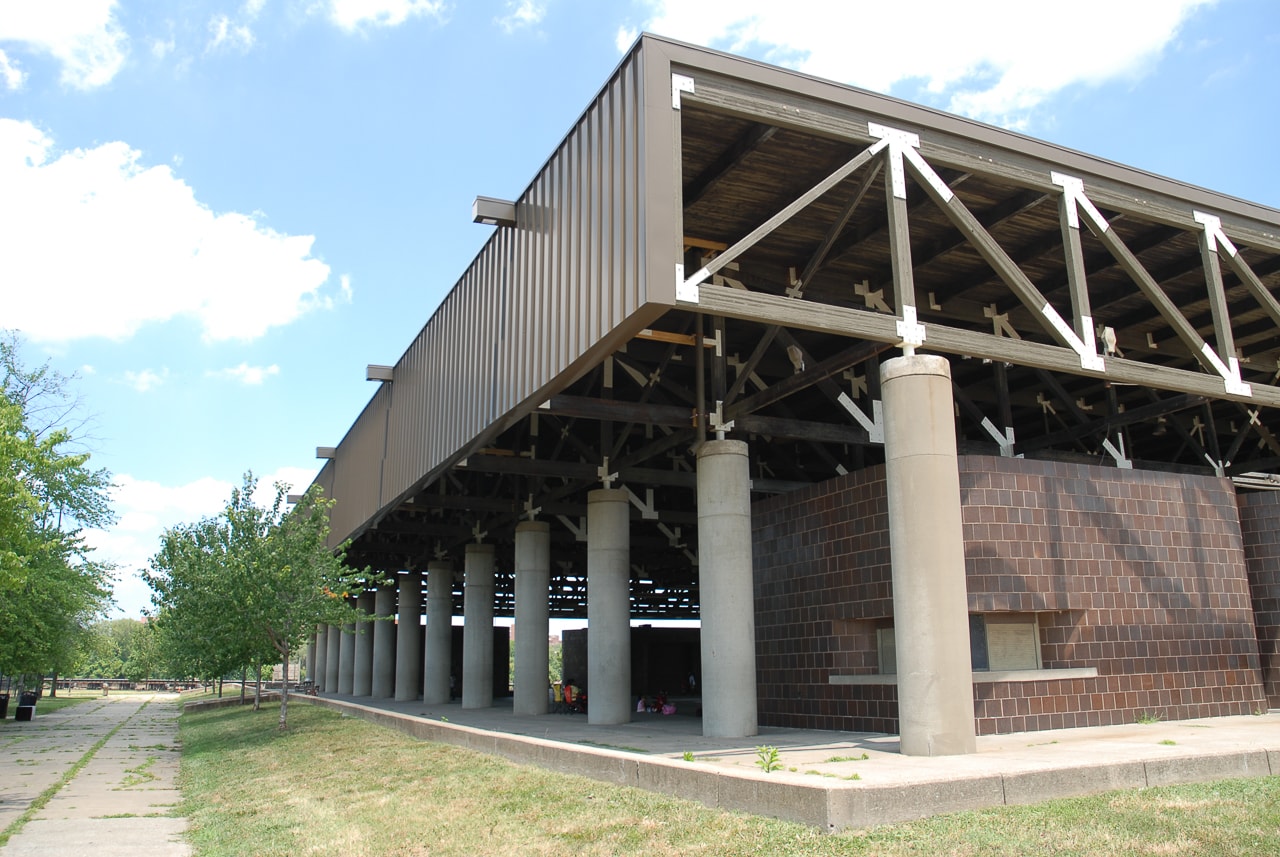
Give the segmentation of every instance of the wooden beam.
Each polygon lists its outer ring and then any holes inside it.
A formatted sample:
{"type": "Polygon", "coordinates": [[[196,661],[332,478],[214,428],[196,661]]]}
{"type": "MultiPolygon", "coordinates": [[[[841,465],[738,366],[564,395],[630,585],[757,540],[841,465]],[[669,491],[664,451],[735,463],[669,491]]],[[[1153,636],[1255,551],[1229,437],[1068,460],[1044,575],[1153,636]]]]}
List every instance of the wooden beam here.
{"type": "Polygon", "coordinates": [[[1121,266],[1170,326],[1192,354],[1208,371],[1216,373],[1214,366],[1203,353],[1207,344],[1142,264],[1112,229],[1098,226],[1089,218],[1085,218],[1091,231],[1117,260],[1121,266]]]}
{"type": "Polygon", "coordinates": [[[878,143],[868,147],[757,227],[686,280],[686,285],[697,285],[709,279],[712,275],[737,258],[843,180],[866,164],[881,151],[884,146],[878,143]]]}
{"type": "MultiPolygon", "coordinates": [[[[877,162],[872,165],[840,214],[831,224],[823,240],[811,255],[798,279],[797,290],[803,290],[821,267],[833,246],[855,211],[871,188],[877,175],[882,168],[882,163],[877,162]]],[[[794,296],[799,297],[799,292],[794,296]]]]}
{"type": "Polygon", "coordinates": [[[852,426],[781,417],[775,417],[756,414],[746,414],[735,418],[735,431],[767,435],[771,437],[814,442],[859,445],[873,445],[864,429],[852,426]]]}
{"type": "MultiPolygon", "coordinates": [[[[684,186],[682,196],[682,206],[687,208],[697,202],[750,154],[758,149],[772,138],[779,130],[776,126],[755,124],[749,128],[731,144],[697,176],[684,186]]],[[[704,246],[702,245],[690,245],[686,237],[686,246],[704,246]]]]}
{"type": "Polygon", "coordinates": [[[696,337],[692,334],[683,334],[666,331],[662,331],[649,329],[645,329],[636,334],[635,338],[657,341],[681,345],[686,345],[691,347],[697,344],[696,337]]]}
{"type": "Polygon", "coordinates": [[[1200,395],[1183,394],[1147,405],[1129,408],[1122,412],[1069,429],[1029,439],[1019,440],[1018,451],[1028,453],[1051,447],[1059,443],[1072,442],[1084,437],[1100,435],[1107,436],[1111,431],[1205,404],[1209,399],[1200,395]]]}
{"type": "Polygon", "coordinates": [[[889,251],[891,261],[894,299],[894,312],[901,318],[905,318],[909,307],[913,311],[917,305],[912,264],[907,205],[904,188],[901,196],[895,193],[893,169],[885,171],[886,212],[888,225],[889,251]]]}
{"type": "Polygon", "coordinates": [[[981,224],[959,197],[953,193],[947,199],[911,158],[906,158],[906,164],[925,191],[958,230],[967,237],[978,254],[987,262],[1049,335],[1060,343],[1070,347],[1071,343],[1063,327],[1065,323],[1022,270],[981,224]]]}
{"type": "Polygon", "coordinates": [[[764,390],[739,401],[729,408],[725,417],[735,419],[740,415],[754,412],[839,373],[891,348],[890,343],[870,341],[858,343],[807,368],[802,372],[784,378],[772,384],[764,390]]]}
{"type": "Polygon", "coordinates": [[[627,422],[678,427],[691,426],[696,416],[695,410],[685,407],[639,403],[566,395],[558,395],[552,397],[540,413],[548,413],[555,416],[618,422],[627,422]]]}
{"type": "MultiPolygon", "coordinates": [[[[1251,396],[1226,393],[1221,376],[1148,364],[1125,358],[1107,358],[1105,373],[1083,370],[1075,350],[1024,340],[1017,340],[952,328],[939,324],[929,324],[924,348],[931,351],[992,359],[1052,371],[1260,405],[1280,408],[1280,388],[1254,383],[1251,396]]],[[[777,323],[789,327],[895,344],[899,341],[894,317],[867,311],[794,300],[766,294],[719,287],[700,287],[699,304],[703,310],[764,324],[777,323]]]]}

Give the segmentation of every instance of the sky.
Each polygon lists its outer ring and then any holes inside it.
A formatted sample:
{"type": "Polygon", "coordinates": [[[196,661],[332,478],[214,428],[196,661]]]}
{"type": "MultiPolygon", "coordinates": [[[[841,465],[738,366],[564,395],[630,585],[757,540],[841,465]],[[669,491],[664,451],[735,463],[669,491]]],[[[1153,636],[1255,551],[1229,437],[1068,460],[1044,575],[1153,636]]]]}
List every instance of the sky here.
{"type": "Polygon", "coordinates": [[[336,446],[375,390],[363,373],[367,364],[394,364],[492,233],[469,219],[475,195],[518,198],[642,30],[722,50],[955,112],[1101,157],[1273,207],[1280,207],[1280,173],[1275,160],[1280,128],[1280,3],[1270,0],[1077,0],[1073,3],[919,0],[908,5],[858,0],[465,0],[0,0],[0,328],[21,332],[24,361],[70,374],[92,420],[84,434],[96,465],[113,473],[116,525],[88,534],[99,558],[118,565],[117,615],[140,616],[150,596],[135,574],[157,550],[163,528],[217,514],[245,472],[303,490],[319,470],[315,447],[336,446]]]}

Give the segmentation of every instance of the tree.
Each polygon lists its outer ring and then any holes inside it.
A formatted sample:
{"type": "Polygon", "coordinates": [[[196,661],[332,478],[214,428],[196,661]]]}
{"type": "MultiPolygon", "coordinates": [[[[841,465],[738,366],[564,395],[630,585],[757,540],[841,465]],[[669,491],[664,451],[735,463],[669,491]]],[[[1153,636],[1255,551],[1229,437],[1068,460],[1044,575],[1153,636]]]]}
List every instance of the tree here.
{"type": "Polygon", "coordinates": [[[114,521],[109,502],[110,474],[89,468],[90,454],[72,432],[88,424],[79,414],[81,404],[69,387],[73,379],[55,372],[46,364],[30,371],[22,365],[17,334],[0,335],[0,498],[0,614],[0,673],[56,673],[70,668],[78,656],[89,624],[103,613],[110,602],[111,566],[93,560],[80,529],[105,526],[114,521]]]}
{"type": "Polygon", "coordinates": [[[143,574],[153,592],[152,600],[157,609],[152,619],[161,660],[175,676],[215,679],[246,667],[253,658],[249,640],[242,627],[242,620],[235,609],[232,584],[227,580],[226,568],[233,562],[227,529],[221,518],[207,518],[195,523],[178,525],[166,531],[162,537],[161,549],[151,560],[150,569],[143,574]]]}
{"type": "MultiPolygon", "coordinates": [[[[169,530],[145,577],[153,590],[159,644],[173,657],[222,673],[243,667],[259,667],[275,659],[281,660],[287,677],[290,657],[311,635],[318,624],[347,624],[368,619],[354,609],[353,600],[363,589],[380,581],[367,570],[357,571],[344,565],[344,551],[328,548],[330,502],[315,485],[290,512],[285,509],[285,486],[277,483],[272,504],[260,507],[253,499],[257,483],[250,472],[218,517],[169,530]]],[[[287,728],[288,683],[286,679],[281,696],[280,729],[287,728]]]]}
{"type": "Polygon", "coordinates": [[[149,624],[129,617],[96,622],[88,628],[86,644],[74,669],[77,675],[93,678],[122,678],[132,681],[144,681],[156,673],[152,659],[153,631],[149,624]]]}

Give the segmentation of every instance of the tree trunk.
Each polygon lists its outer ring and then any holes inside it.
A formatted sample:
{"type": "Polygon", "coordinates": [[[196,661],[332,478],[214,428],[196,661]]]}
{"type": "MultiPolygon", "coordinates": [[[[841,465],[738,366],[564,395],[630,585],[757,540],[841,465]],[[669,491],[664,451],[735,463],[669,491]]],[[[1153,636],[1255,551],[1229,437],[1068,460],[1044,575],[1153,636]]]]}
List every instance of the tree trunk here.
{"type": "Polygon", "coordinates": [[[217,680],[217,684],[218,690],[217,695],[220,700],[223,696],[223,682],[221,676],[217,680]]]}
{"type": "Polygon", "coordinates": [[[245,704],[246,699],[247,677],[247,668],[242,668],[242,675],[240,684],[241,688],[240,693],[240,703],[241,705],[245,704]]]}
{"type": "Polygon", "coordinates": [[[280,700],[279,729],[283,731],[287,729],[287,711],[289,684],[289,650],[287,642],[284,647],[282,664],[284,681],[283,679],[280,700]]]}
{"type": "Polygon", "coordinates": [[[58,678],[58,674],[55,672],[52,677],[50,694],[50,698],[56,698],[57,684],[58,678]]]}
{"type": "Polygon", "coordinates": [[[262,666],[258,665],[256,669],[256,679],[253,709],[255,712],[260,710],[261,703],[262,683],[262,666]]]}

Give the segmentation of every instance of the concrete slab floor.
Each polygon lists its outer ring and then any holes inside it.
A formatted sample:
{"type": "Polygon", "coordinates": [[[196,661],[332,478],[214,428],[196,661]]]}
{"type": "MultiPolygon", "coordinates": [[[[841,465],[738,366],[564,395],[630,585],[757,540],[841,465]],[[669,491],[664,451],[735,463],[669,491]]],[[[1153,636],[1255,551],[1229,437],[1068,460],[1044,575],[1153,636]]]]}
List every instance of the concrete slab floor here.
{"type": "Polygon", "coordinates": [[[0,857],[19,857],[93,853],[95,857],[130,857],[143,853],[157,857],[184,857],[192,852],[182,837],[187,821],[171,815],[181,799],[176,785],[178,752],[176,694],[121,694],[83,702],[60,711],[42,714],[38,705],[35,719],[29,722],[4,721],[0,726],[0,770],[8,773],[0,779],[0,830],[8,829],[46,789],[60,781],[83,758],[84,764],[0,850],[0,857]]]}

